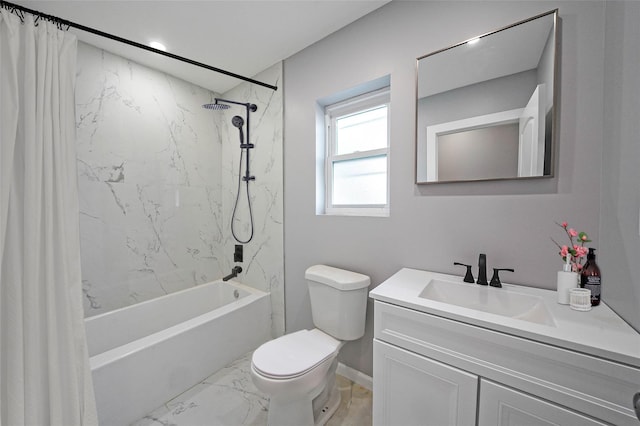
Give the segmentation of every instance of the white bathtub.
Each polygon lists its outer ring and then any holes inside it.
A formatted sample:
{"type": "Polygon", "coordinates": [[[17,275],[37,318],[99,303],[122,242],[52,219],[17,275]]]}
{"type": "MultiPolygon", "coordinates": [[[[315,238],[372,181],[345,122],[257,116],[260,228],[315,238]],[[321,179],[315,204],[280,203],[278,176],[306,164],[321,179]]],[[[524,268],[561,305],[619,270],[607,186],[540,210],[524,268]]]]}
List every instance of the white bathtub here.
{"type": "Polygon", "coordinates": [[[123,426],[131,423],[188,389],[234,360],[270,339],[271,308],[268,294],[232,281],[216,281],[85,319],[91,367],[100,426],[123,426]]]}

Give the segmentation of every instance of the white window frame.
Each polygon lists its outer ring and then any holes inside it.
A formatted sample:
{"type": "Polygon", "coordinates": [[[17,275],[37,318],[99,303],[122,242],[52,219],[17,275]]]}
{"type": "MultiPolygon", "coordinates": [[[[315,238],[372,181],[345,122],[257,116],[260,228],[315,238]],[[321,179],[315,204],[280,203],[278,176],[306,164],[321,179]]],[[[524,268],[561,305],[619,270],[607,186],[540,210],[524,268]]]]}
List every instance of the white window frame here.
{"type": "Polygon", "coordinates": [[[325,107],[325,145],[326,149],[325,162],[325,214],[332,215],[375,216],[389,216],[389,200],[390,196],[389,189],[390,174],[389,170],[390,122],[390,87],[385,88],[348,99],[325,107]],[[357,159],[363,159],[376,157],[386,155],[387,177],[386,188],[387,200],[386,204],[375,204],[333,205],[333,164],[341,161],[357,159]],[[377,108],[384,105],[387,107],[387,144],[386,148],[375,149],[340,155],[336,154],[336,120],[349,115],[364,112],[368,110],[377,108]]]}

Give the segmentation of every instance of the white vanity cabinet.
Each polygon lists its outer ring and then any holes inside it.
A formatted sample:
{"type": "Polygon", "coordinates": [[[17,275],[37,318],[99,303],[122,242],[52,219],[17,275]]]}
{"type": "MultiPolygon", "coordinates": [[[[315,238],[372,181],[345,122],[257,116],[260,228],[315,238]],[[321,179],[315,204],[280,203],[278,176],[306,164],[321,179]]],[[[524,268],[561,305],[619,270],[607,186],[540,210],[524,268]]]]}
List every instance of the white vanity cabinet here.
{"type": "Polygon", "coordinates": [[[561,425],[565,426],[602,425],[640,425],[632,409],[631,398],[640,387],[640,368],[635,367],[467,323],[377,300],[374,309],[373,423],[377,426],[444,425],[561,425]]]}
{"type": "Polygon", "coordinates": [[[591,426],[605,425],[605,423],[592,419],[557,405],[487,380],[481,379],[479,407],[478,414],[478,426],[524,426],[577,425],[591,426]]]}
{"type": "Polygon", "coordinates": [[[478,376],[403,349],[374,339],[373,347],[374,355],[374,425],[409,425],[492,426],[534,426],[567,425],[602,426],[606,424],[557,405],[482,378],[478,376]]]}
{"type": "Polygon", "coordinates": [[[476,424],[477,397],[478,391],[478,376],[463,371],[375,339],[373,346],[374,356],[374,423],[380,425],[457,425],[472,426],[476,424]]]}

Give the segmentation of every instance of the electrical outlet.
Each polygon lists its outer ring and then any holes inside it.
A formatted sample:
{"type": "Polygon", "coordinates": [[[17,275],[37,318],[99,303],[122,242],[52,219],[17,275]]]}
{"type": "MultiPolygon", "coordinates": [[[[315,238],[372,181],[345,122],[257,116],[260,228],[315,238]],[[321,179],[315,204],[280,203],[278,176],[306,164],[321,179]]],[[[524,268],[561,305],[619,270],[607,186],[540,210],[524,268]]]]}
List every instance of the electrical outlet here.
{"type": "Polygon", "coordinates": [[[234,262],[243,262],[243,245],[237,244],[235,245],[234,258],[234,262]]]}

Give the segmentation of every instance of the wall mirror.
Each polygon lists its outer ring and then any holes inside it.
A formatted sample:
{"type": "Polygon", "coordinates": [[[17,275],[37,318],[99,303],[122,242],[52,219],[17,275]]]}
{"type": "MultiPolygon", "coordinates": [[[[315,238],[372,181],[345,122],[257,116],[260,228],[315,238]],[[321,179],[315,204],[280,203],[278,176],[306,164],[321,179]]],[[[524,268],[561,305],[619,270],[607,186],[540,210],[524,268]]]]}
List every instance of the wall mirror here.
{"type": "Polygon", "coordinates": [[[550,177],[553,173],[556,108],[557,54],[558,50],[557,9],[483,35],[417,58],[416,184],[429,183],[550,177]]]}

